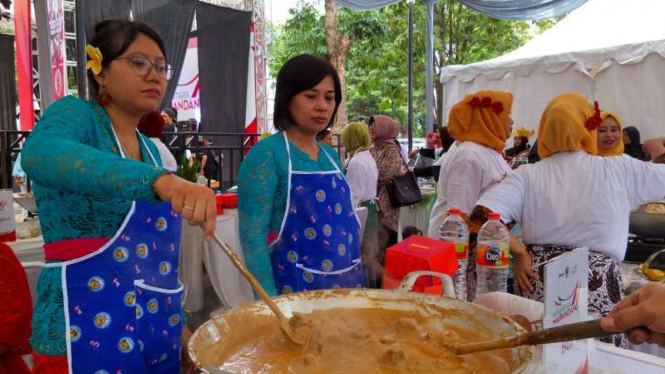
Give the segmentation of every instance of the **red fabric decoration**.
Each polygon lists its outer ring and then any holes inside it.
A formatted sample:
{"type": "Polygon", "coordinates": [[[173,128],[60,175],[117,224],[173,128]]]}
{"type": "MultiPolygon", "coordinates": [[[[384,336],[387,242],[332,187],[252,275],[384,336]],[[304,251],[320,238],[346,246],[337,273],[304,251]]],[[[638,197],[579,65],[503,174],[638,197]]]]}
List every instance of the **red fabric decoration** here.
{"type": "Polygon", "coordinates": [[[596,130],[600,125],[602,123],[601,112],[599,108],[599,105],[597,101],[594,101],[594,114],[586,120],[585,124],[585,128],[590,131],[596,130]]]}
{"type": "Polygon", "coordinates": [[[472,108],[476,108],[480,106],[480,100],[479,98],[474,96],[467,104],[471,106],[472,108]]]}
{"type": "Polygon", "coordinates": [[[474,108],[490,108],[498,116],[504,109],[503,103],[499,101],[493,102],[493,98],[486,96],[481,99],[474,96],[467,104],[474,108]]]}
{"type": "Polygon", "coordinates": [[[492,111],[497,115],[499,115],[504,109],[503,103],[499,101],[495,102],[491,105],[491,107],[492,111]]]}

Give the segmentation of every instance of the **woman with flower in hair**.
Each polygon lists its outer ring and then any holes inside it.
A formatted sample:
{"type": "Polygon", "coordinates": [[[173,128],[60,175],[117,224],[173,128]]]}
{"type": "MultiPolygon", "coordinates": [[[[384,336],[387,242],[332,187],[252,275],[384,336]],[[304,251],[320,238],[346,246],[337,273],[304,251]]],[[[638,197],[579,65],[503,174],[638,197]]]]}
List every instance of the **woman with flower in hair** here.
{"type": "MultiPolygon", "coordinates": [[[[466,221],[480,196],[491,187],[500,182],[511,169],[503,157],[506,141],[512,132],[513,121],[511,115],[513,96],[510,92],[487,90],[468,95],[461,101],[454,105],[449,115],[448,131],[457,142],[448,152],[441,167],[437,189],[438,197],[431,214],[428,236],[439,240],[439,230],[449,208],[455,207],[460,208],[462,216],[466,221]]],[[[470,250],[467,272],[467,298],[472,301],[475,296],[475,261],[471,261],[473,254],[470,250]]],[[[515,238],[511,238],[510,249],[516,260],[516,266],[526,266],[520,259],[524,257],[525,253],[515,238]]]]}
{"type": "Polygon", "coordinates": [[[34,350],[34,373],[158,373],[177,373],[180,369],[181,332],[183,328],[181,301],[182,287],[177,277],[181,217],[195,224],[203,224],[206,239],[213,234],[216,222],[215,198],[210,189],[178,178],[167,170],[154,143],[136,130],[140,119],[159,107],[172,72],[161,37],[146,24],[136,21],[108,20],[95,25],[95,33],[86,49],[88,56],[88,78],[93,98],[90,102],[69,96],[50,105],[22,149],[22,166],[32,182],[41,220],[47,266],[41,273],[38,286],[39,294],[34,310],[31,344],[34,350]]]}
{"type": "Polygon", "coordinates": [[[511,170],[502,155],[507,139],[511,135],[513,122],[511,115],[513,97],[511,93],[500,91],[479,91],[466,97],[452,107],[449,115],[448,132],[457,142],[447,152],[441,168],[437,189],[438,197],[431,214],[428,235],[432,238],[439,239],[439,229],[449,207],[459,207],[464,217],[468,217],[480,195],[490,187],[500,181],[511,170]]]}
{"type": "MultiPolygon", "coordinates": [[[[623,259],[626,249],[629,213],[633,206],[662,199],[665,195],[665,165],[648,164],[630,157],[596,157],[596,132],[602,121],[600,109],[590,105],[586,98],[576,93],[567,93],[555,97],[547,106],[541,118],[539,129],[539,153],[541,161],[536,164],[523,166],[508,175],[500,184],[482,195],[471,215],[470,242],[475,242],[478,231],[490,212],[499,212],[504,223],[515,222],[521,226],[531,267],[528,271],[536,273],[539,277],[530,277],[516,267],[514,274],[516,286],[520,288],[522,296],[542,302],[544,295],[544,264],[557,256],[583,246],[589,247],[589,312],[606,316],[621,299],[623,290],[619,264],[623,259]]],[[[622,336],[614,336],[614,343],[620,345],[623,341],[622,336]]]]}

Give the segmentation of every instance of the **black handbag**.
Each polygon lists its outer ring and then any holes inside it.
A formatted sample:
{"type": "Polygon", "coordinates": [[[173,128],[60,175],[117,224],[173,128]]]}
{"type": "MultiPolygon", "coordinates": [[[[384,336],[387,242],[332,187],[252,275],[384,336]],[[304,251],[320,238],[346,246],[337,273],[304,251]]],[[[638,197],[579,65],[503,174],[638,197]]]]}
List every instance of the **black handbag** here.
{"type": "Polygon", "coordinates": [[[387,189],[391,204],[395,207],[400,207],[413,205],[422,201],[422,195],[414,175],[409,169],[401,155],[400,158],[407,168],[406,172],[393,178],[387,185],[387,189]]]}

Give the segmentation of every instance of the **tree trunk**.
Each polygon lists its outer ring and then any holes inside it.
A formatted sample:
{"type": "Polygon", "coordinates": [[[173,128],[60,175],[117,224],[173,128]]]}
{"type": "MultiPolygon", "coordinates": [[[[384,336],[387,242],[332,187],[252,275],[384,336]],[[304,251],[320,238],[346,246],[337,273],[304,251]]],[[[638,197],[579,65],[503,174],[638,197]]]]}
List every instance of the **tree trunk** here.
{"type": "Polygon", "coordinates": [[[337,70],[340,80],[342,95],[342,101],[338,109],[337,114],[336,121],[333,127],[333,133],[340,133],[347,123],[347,116],[345,74],[345,68],[347,55],[350,48],[351,43],[347,36],[339,32],[339,22],[337,17],[338,5],[332,0],[325,0],[325,35],[328,52],[328,58],[330,62],[337,70]]]}

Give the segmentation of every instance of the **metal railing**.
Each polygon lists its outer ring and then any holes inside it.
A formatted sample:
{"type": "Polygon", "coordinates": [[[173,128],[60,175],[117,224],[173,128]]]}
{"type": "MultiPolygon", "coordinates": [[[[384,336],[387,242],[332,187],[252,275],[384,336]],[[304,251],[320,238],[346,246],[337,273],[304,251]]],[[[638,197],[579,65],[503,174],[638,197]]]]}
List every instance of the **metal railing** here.
{"type": "Polygon", "coordinates": [[[175,156],[177,163],[181,164],[183,155],[196,156],[199,160],[203,154],[207,156],[207,163],[217,164],[212,174],[207,174],[208,186],[216,190],[226,191],[237,183],[237,177],[240,164],[249,150],[258,140],[259,134],[231,133],[201,132],[186,132],[168,133],[164,132],[164,138],[167,146],[175,156]],[[212,186],[212,180],[218,181],[219,186],[212,186]],[[205,145],[204,139],[210,140],[211,144],[205,145]]]}
{"type": "MultiPolygon", "coordinates": [[[[217,168],[213,175],[206,175],[208,186],[216,190],[226,191],[237,183],[237,177],[240,164],[252,146],[257,143],[260,134],[201,132],[164,132],[165,142],[176,158],[178,165],[182,160],[182,156],[187,154],[200,156],[204,154],[208,156],[208,163],[212,158],[217,162],[217,168]],[[204,145],[204,138],[213,141],[208,145],[204,145]],[[218,186],[212,185],[213,179],[218,182],[218,186]]],[[[0,135],[0,167],[2,188],[12,188],[13,184],[12,170],[14,163],[20,154],[23,141],[29,137],[30,131],[1,130],[0,135]]],[[[340,145],[339,135],[335,134],[338,138],[336,150],[341,157],[343,150],[340,145]]],[[[27,184],[30,190],[30,184],[28,179],[27,184]]]]}

